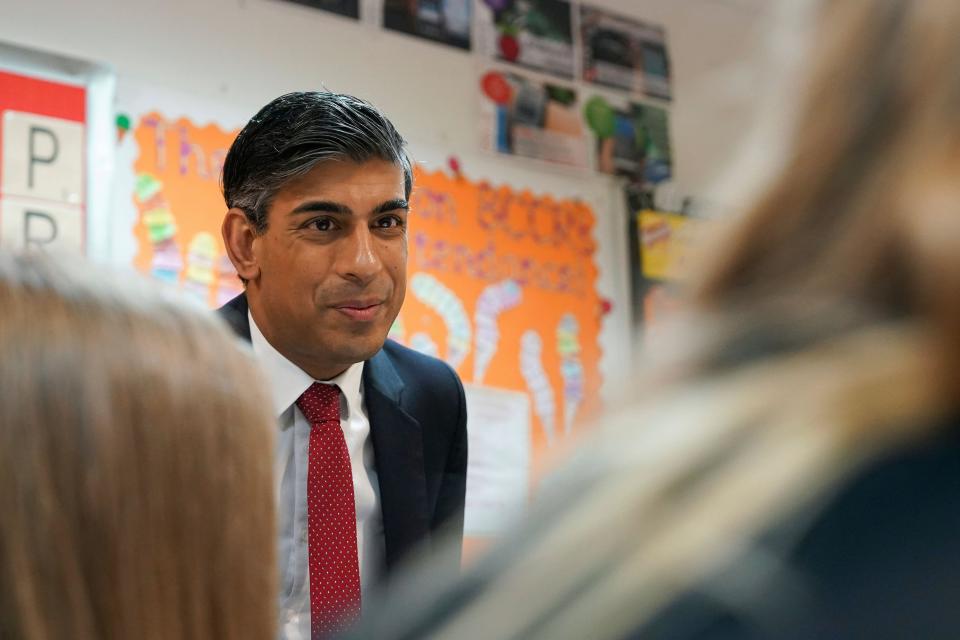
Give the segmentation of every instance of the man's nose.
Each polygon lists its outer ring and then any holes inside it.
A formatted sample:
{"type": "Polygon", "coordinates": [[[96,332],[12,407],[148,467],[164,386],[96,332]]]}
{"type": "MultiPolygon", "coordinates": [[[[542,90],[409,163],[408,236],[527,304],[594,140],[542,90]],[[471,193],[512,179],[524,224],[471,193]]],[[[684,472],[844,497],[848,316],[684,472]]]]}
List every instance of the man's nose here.
{"type": "Polygon", "coordinates": [[[343,238],[343,243],[338,254],[338,270],[343,278],[362,284],[366,284],[371,280],[382,270],[383,266],[374,235],[366,225],[357,225],[348,236],[343,238]]]}

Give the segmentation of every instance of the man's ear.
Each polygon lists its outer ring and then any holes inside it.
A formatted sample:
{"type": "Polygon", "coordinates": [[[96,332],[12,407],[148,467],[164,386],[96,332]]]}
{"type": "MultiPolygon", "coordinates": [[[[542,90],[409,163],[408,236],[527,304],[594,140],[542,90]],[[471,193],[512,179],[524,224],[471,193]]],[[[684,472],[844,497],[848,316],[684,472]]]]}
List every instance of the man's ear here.
{"type": "Polygon", "coordinates": [[[257,236],[255,228],[243,211],[237,208],[230,208],[226,214],[223,221],[221,231],[227,254],[238,274],[243,280],[248,282],[256,279],[260,273],[260,267],[254,251],[254,242],[257,236]]]}

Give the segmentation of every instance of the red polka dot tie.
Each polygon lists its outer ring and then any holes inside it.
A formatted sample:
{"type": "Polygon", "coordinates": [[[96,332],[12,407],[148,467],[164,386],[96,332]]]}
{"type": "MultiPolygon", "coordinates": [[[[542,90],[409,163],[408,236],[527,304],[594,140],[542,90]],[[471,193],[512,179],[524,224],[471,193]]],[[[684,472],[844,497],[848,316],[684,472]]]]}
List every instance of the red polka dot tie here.
{"type": "Polygon", "coordinates": [[[360,586],[355,503],[350,456],[340,424],[340,391],[337,386],[315,383],[297,400],[297,405],[310,424],[308,475],[308,536],[311,624],[313,638],[324,638],[347,628],[360,613],[360,586]]]}

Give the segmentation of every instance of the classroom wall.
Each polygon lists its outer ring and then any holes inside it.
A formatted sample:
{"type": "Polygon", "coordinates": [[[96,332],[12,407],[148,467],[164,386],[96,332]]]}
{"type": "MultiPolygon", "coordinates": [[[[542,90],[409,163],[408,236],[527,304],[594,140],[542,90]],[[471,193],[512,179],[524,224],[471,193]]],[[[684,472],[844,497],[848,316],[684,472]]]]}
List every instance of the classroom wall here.
{"type": "MultiPolygon", "coordinates": [[[[133,104],[152,93],[165,93],[165,104],[183,104],[183,112],[165,115],[215,120],[225,127],[240,126],[264,103],[285,91],[324,87],[364,97],[382,107],[409,141],[414,158],[430,169],[442,168],[451,153],[459,158],[466,176],[561,197],[577,197],[592,205],[597,217],[596,238],[600,293],[614,302],[601,337],[606,392],[629,371],[631,337],[625,203],[616,179],[516,158],[496,157],[478,150],[478,56],[277,0],[85,0],[0,0],[0,41],[105,64],[115,71],[117,99],[133,104]]],[[[671,106],[676,178],[667,191],[674,196],[699,196],[729,163],[735,148],[752,121],[751,93],[758,78],[751,56],[766,18],[765,3],[748,0],[595,0],[593,4],[666,26],[676,98],[671,106]]],[[[107,256],[120,264],[129,260],[129,248],[124,245],[129,221],[114,219],[107,256]]]]}

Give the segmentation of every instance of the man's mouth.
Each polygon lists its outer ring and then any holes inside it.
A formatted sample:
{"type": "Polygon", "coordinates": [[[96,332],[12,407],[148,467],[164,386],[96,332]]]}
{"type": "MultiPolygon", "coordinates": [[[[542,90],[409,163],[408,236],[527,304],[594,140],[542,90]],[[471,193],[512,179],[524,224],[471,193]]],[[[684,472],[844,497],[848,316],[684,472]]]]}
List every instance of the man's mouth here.
{"type": "Polygon", "coordinates": [[[333,308],[355,321],[370,321],[376,318],[384,304],[377,300],[350,300],[333,305],[333,308]]]}

